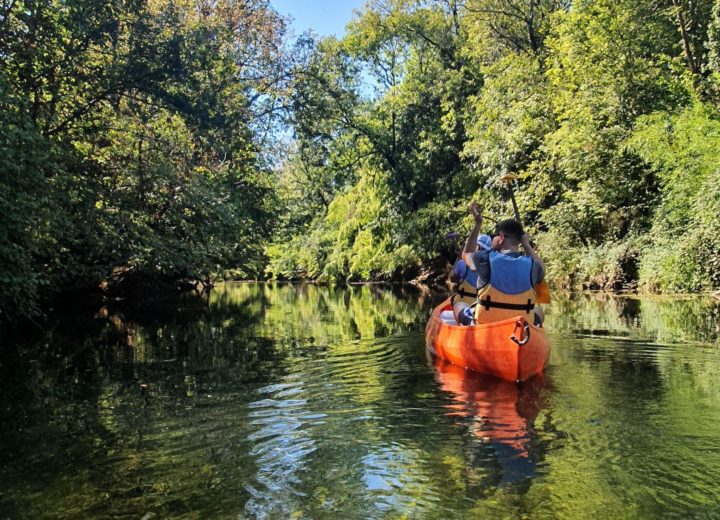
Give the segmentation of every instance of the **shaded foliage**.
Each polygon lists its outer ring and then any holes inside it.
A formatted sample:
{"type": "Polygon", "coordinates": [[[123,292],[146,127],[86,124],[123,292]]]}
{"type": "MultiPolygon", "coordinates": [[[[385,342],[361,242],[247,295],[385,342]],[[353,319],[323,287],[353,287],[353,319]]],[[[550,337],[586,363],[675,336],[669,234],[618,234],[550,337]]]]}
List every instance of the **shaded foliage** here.
{"type": "Polygon", "coordinates": [[[46,296],[61,290],[96,287],[104,280],[112,285],[128,279],[147,280],[209,279],[212,274],[231,267],[245,276],[260,272],[265,262],[262,243],[269,232],[271,188],[262,148],[266,130],[279,108],[278,95],[286,81],[282,40],[285,24],[265,0],[229,0],[217,2],[43,0],[6,3],[0,16],[0,112],[4,155],[0,204],[4,222],[0,269],[3,273],[0,307],[8,316],[33,313],[37,295],[46,296]]]}

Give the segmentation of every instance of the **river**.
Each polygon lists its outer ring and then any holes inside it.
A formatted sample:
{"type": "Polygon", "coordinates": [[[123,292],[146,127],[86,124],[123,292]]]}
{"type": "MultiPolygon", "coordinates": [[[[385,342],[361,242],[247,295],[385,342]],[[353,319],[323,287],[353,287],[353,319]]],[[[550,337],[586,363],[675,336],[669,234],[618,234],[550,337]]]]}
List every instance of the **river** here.
{"type": "Polygon", "coordinates": [[[546,326],[553,349],[544,376],[519,385],[473,374],[427,357],[423,332],[432,305],[442,297],[409,288],[358,286],[343,288],[282,284],[225,284],[207,294],[138,305],[116,304],[98,309],[64,309],[53,314],[43,328],[5,341],[0,350],[0,519],[134,518],[139,519],[194,518],[441,518],[720,518],[720,302],[709,297],[668,298],[558,293],[546,310],[546,326]]]}

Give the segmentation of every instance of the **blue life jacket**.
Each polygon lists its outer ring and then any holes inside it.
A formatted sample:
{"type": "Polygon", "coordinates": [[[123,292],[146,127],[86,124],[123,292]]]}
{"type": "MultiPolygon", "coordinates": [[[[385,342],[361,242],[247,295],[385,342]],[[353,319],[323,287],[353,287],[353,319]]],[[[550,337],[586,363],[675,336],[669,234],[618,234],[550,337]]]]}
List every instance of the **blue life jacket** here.
{"type": "Polygon", "coordinates": [[[489,255],[490,271],[490,283],[494,288],[503,293],[510,295],[516,295],[533,288],[532,277],[532,273],[533,261],[531,257],[522,255],[517,256],[491,251],[489,255]]]}
{"type": "Polygon", "coordinates": [[[460,282],[458,282],[458,285],[463,282],[466,282],[475,287],[477,286],[478,273],[472,269],[469,268],[463,260],[459,260],[455,266],[454,271],[460,275],[460,282]]]}
{"type": "Polygon", "coordinates": [[[492,251],[489,256],[490,280],[478,293],[478,304],[475,309],[475,322],[479,324],[496,322],[519,317],[524,317],[529,321],[534,318],[534,310],[536,295],[532,282],[532,273],[533,261],[531,257],[511,254],[505,254],[492,251]]]}

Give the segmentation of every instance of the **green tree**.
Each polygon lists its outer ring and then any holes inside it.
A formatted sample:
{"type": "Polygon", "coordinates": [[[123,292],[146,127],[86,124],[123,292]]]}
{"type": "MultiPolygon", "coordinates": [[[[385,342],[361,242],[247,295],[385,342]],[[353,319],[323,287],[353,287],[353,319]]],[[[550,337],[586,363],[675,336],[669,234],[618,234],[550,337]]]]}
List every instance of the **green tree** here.
{"type": "MultiPolygon", "coordinates": [[[[212,273],[231,268],[244,277],[261,271],[264,264],[263,242],[269,234],[271,185],[264,148],[282,106],[280,93],[286,86],[283,21],[265,0],[226,0],[215,2],[141,0],[128,3],[42,0],[5,4],[0,19],[0,70],[7,87],[2,88],[3,125],[19,125],[8,142],[36,142],[37,156],[30,158],[15,150],[7,178],[32,170],[24,179],[8,179],[22,193],[18,200],[3,199],[3,213],[16,213],[24,208],[23,197],[44,201],[34,229],[17,225],[6,249],[31,260],[24,263],[30,286],[34,277],[47,292],[96,286],[102,281],[208,279],[212,273]]],[[[0,301],[2,309],[12,305],[9,296],[0,301]]],[[[33,308],[31,287],[27,309],[33,308]]]]}
{"type": "Polygon", "coordinates": [[[0,218],[3,223],[0,227],[0,309],[0,319],[33,314],[37,311],[36,300],[43,280],[34,259],[40,248],[36,237],[43,232],[42,225],[48,200],[44,189],[45,177],[52,173],[52,166],[49,161],[50,150],[21,109],[22,100],[11,92],[4,76],[0,74],[0,155],[3,159],[0,163],[0,218]]]}

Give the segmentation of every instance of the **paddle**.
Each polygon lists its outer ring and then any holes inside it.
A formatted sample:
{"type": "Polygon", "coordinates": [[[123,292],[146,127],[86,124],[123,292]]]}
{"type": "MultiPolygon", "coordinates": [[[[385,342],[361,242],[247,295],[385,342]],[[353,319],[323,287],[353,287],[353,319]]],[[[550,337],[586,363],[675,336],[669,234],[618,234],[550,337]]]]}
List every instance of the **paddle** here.
{"type": "MultiPolygon", "coordinates": [[[[514,195],[513,184],[515,181],[515,176],[509,173],[505,173],[499,178],[507,184],[516,220],[522,227],[522,221],[516,200],[514,195]]],[[[537,303],[550,303],[551,299],[550,289],[544,279],[536,285],[535,288],[537,299],[537,303]]]]}
{"type": "Polygon", "coordinates": [[[515,175],[508,173],[506,173],[499,178],[508,185],[509,191],[510,196],[513,208],[515,217],[518,223],[522,224],[522,219],[521,219],[517,203],[514,195],[513,184],[515,180],[515,175]]]}

